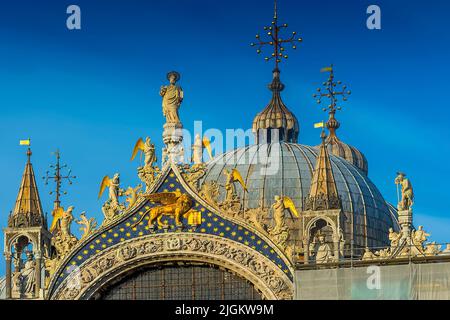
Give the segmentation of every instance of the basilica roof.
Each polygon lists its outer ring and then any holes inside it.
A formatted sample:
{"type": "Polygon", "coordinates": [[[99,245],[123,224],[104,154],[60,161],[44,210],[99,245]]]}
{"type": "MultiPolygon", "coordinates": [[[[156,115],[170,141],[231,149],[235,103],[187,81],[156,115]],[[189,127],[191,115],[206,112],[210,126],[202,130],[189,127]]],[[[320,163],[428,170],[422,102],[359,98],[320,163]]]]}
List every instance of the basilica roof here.
{"type": "MultiPolygon", "coordinates": [[[[285,142],[267,144],[258,144],[236,149],[218,156],[208,163],[208,170],[202,182],[216,181],[222,186],[225,182],[226,177],[224,173],[226,169],[235,168],[241,173],[249,192],[237,189],[244,208],[270,207],[276,194],[291,197],[299,211],[305,210],[304,200],[309,194],[312,177],[319,151],[317,147],[285,142]]],[[[342,203],[342,208],[353,225],[355,242],[362,246],[377,246],[387,243],[387,235],[389,227],[399,228],[393,211],[392,211],[377,188],[362,170],[340,157],[330,155],[330,160],[337,191],[342,203]]],[[[223,191],[220,198],[225,196],[223,191]]]]}

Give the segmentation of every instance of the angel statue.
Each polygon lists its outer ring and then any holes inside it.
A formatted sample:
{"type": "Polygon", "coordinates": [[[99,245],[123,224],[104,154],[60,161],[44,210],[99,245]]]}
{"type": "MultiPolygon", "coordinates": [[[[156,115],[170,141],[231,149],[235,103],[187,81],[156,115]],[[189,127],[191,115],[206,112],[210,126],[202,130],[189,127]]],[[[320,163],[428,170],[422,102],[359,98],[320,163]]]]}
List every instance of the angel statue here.
{"type": "Polygon", "coordinates": [[[112,179],[107,176],[104,177],[101,183],[99,192],[98,196],[99,200],[107,186],[109,189],[109,197],[102,207],[103,212],[105,217],[104,223],[109,221],[115,217],[120,210],[124,209],[124,206],[119,203],[119,197],[123,195],[124,191],[120,187],[120,176],[117,172],[112,179]]]}
{"type": "Polygon", "coordinates": [[[273,212],[274,224],[272,228],[269,228],[268,232],[276,243],[284,250],[286,247],[286,243],[289,237],[289,231],[286,225],[285,220],[285,211],[287,208],[292,219],[295,217],[300,217],[291,198],[285,196],[281,197],[277,195],[274,199],[275,201],[271,208],[272,208],[273,212]]]}
{"type": "Polygon", "coordinates": [[[145,143],[142,138],[139,138],[135,145],[131,158],[131,161],[133,161],[139,151],[143,152],[144,156],[144,163],[145,167],[149,167],[153,166],[153,164],[157,162],[154,143],[151,143],[150,137],[146,137],[145,143]]]}
{"type": "Polygon", "coordinates": [[[52,243],[56,250],[58,258],[62,258],[75,246],[78,241],[76,237],[71,233],[71,225],[74,219],[73,215],[73,211],[74,207],[70,206],[66,211],[63,207],[59,207],[54,210],[52,214],[53,216],[53,220],[51,225],[50,230],[54,235],[52,239],[52,243]]]}
{"type": "Polygon", "coordinates": [[[225,200],[226,202],[235,200],[236,195],[236,191],[234,183],[237,181],[239,182],[245,192],[248,192],[247,188],[241,175],[237,169],[233,168],[231,171],[226,169],[225,168],[224,173],[226,176],[226,180],[225,184],[226,194],[225,200]]]}
{"type": "Polygon", "coordinates": [[[101,183],[99,192],[98,197],[100,199],[106,187],[109,187],[109,200],[108,200],[111,204],[113,206],[119,206],[120,186],[120,177],[119,173],[116,173],[112,179],[107,176],[104,177],[101,183]]]}
{"type": "Polygon", "coordinates": [[[181,124],[178,113],[178,110],[182,102],[183,98],[183,92],[181,87],[175,83],[180,79],[180,75],[177,71],[172,71],[167,74],[167,78],[170,83],[168,86],[162,86],[160,90],[160,94],[162,97],[162,108],[163,114],[166,119],[166,123],[181,124]]]}
{"type": "Polygon", "coordinates": [[[395,180],[395,184],[397,185],[401,185],[401,199],[399,203],[398,204],[398,210],[410,210],[413,204],[414,199],[414,195],[412,185],[409,179],[406,178],[406,174],[402,173],[403,172],[398,172],[395,180]]]}

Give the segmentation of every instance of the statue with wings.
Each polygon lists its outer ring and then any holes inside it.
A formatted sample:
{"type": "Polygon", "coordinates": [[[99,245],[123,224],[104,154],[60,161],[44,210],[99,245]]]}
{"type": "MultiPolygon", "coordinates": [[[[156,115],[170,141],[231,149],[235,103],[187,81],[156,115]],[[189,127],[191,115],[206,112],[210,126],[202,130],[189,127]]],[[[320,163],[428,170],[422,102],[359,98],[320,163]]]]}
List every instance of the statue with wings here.
{"type": "Polygon", "coordinates": [[[275,223],[272,229],[273,232],[279,231],[285,227],[285,210],[287,209],[292,219],[294,219],[294,216],[298,218],[299,215],[291,198],[285,196],[281,197],[277,195],[274,200],[275,200],[274,204],[272,205],[273,215],[275,223]]]}
{"type": "Polygon", "coordinates": [[[143,153],[144,155],[144,163],[145,167],[149,167],[154,165],[153,164],[157,162],[154,143],[151,143],[150,137],[146,137],[145,143],[142,138],[139,138],[136,143],[133,150],[131,158],[131,161],[133,161],[139,151],[143,153]]]}
{"type": "Polygon", "coordinates": [[[188,218],[188,220],[193,220],[197,221],[200,219],[189,219],[192,214],[193,215],[197,215],[200,213],[192,209],[193,203],[192,199],[186,194],[179,192],[164,192],[148,195],[144,195],[145,198],[151,202],[160,205],[148,209],[132,227],[134,227],[141,223],[148,214],[148,224],[149,228],[153,227],[155,220],[159,226],[162,227],[167,226],[167,223],[163,223],[161,220],[165,215],[173,218],[177,226],[182,226],[181,218],[183,217],[188,218]]]}
{"type": "Polygon", "coordinates": [[[121,195],[120,182],[120,177],[119,173],[116,173],[113,177],[112,179],[107,176],[105,176],[102,180],[98,197],[100,199],[103,193],[108,186],[109,189],[109,201],[112,207],[118,207],[119,205],[119,196],[121,195]]]}
{"type": "Polygon", "coordinates": [[[237,169],[233,168],[231,171],[226,169],[225,168],[224,173],[226,176],[226,180],[225,184],[226,194],[225,201],[231,201],[235,200],[236,196],[236,189],[234,184],[237,180],[242,187],[245,192],[248,192],[247,188],[243,179],[241,175],[237,169]]]}

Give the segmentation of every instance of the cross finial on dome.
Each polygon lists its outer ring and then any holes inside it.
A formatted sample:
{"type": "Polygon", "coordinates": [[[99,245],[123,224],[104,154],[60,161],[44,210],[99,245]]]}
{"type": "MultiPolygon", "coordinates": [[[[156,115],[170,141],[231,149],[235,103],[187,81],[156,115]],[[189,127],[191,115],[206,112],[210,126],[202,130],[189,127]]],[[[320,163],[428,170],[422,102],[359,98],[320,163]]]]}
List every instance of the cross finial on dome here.
{"type": "Polygon", "coordinates": [[[291,36],[286,39],[281,38],[280,31],[288,27],[289,26],[285,23],[279,26],[278,21],[277,4],[276,0],[274,2],[274,15],[273,20],[270,26],[264,26],[264,29],[269,37],[269,39],[265,41],[261,40],[261,38],[259,34],[256,35],[257,43],[251,43],[251,46],[258,46],[256,51],[259,55],[262,51],[262,47],[268,45],[273,47],[273,51],[270,56],[266,56],[264,60],[268,61],[273,59],[275,62],[275,70],[278,70],[278,64],[281,63],[282,59],[286,59],[289,57],[285,52],[285,45],[290,44],[295,51],[297,43],[303,42],[302,38],[296,38],[297,33],[293,31],[291,36]]]}
{"type": "Polygon", "coordinates": [[[329,72],[329,77],[326,82],[323,83],[323,88],[318,88],[316,93],[313,96],[316,100],[318,104],[322,104],[323,100],[321,99],[326,98],[330,100],[330,104],[326,107],[323,108],[323,112],[328,110],[329,114],[329,119],[326,124],[327,127],[330,131],[330,137],[335,136],[335,131],[339,128],[340,124],[335,118],[335,114],[337,110],[341,110],[341,106],[337,105],[339,97],[341,97],[343,102],[347,101],[348,97],[351,93],[351,91],[347,90],[347,86],[343,85],[341,81],[336,81],[334,78],[334,74],[333,63],[328,67],[322,68],[320,72],[329,72]]]}

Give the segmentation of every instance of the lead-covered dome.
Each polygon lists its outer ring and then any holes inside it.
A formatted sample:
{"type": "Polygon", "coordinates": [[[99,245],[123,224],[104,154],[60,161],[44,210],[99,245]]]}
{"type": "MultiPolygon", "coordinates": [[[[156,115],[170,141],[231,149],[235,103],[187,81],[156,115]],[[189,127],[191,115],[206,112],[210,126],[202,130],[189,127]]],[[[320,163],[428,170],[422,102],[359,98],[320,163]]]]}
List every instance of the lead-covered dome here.
{"type": "MultiPolygon", "coordinates": [[[[263,207],[267,208],[271,206],[276,195],[289,196],[294,202],[299,212],[304,210],[303,200],[308,196],[313,172],[318,154],[318,148],[293,143],[281,142],[268,144],[258,144],[237,149],[217,156],[207,164],[207,173],[202,179],[201,184],[214,181],[223,186],[226,178],[225,171],[235,168],[240,172],[248,189],[245,194],[241,188],[236,188],[244,209],[263,207]]],[[[354,238],[355,246],[364,247],[374,247],[388,245],[388,231],[390,227],[398,229],[395,212],[386,202],[379,191],[363,171],[342,158],[330,155],[330,159],[337,190],[342,203],[342,209],[346,218],[344,231],[346,239],[354,238]]],[[[225,198],[225,188],[220,188],[219,202],[225,198]]]]}

